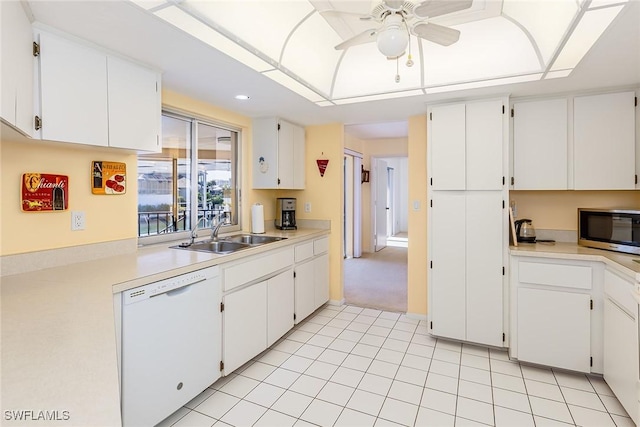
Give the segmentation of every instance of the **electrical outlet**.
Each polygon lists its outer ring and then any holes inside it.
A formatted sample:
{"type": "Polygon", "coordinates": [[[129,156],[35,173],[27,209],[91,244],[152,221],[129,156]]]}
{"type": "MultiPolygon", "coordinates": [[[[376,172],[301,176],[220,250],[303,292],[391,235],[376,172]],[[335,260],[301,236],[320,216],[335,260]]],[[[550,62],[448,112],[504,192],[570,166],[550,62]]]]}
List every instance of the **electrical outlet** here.
{"type": "Polygon", "coordinates": [[[516,202],[517,201],[514,200],[510,201],[510,205],[514,219],[515,218],[517,217],[517,207],[516,202]]]}
{"type": "Polygon", "coordinates": [[[418,200],[414,200],[413,203],[413,210],[415,211],[419,211],[420,209],[420,201],[418,200]]]}
{"type": "Polygon", "coordinates": [[[71,230],[73,231],[84,230],[85,228],[85,212],[83,211],[72,211],[71,214],[71,230]]]}
{"type": "Polygon", "coordinates": [[[311,211],[311,203],[309,202],[305,202],[304,206],[304,210],[306,213],[310,213],[311,211]]]}

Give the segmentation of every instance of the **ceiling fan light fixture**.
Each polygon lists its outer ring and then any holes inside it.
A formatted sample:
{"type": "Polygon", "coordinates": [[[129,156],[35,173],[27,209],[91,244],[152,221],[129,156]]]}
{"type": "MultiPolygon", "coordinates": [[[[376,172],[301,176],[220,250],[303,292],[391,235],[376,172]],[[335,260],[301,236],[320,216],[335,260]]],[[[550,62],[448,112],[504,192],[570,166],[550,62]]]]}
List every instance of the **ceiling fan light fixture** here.
{"type": "Polygon", "coordinates": [[[403,19],[400,15],[394,14],[387,17],[385,23],[386,24],[384,29],[377,34],[377,47],[382,54],[389,58],[396,58],[402,55],[405,51],[408,44],[409,38],[405,25],[404,27],[403,19]]]}

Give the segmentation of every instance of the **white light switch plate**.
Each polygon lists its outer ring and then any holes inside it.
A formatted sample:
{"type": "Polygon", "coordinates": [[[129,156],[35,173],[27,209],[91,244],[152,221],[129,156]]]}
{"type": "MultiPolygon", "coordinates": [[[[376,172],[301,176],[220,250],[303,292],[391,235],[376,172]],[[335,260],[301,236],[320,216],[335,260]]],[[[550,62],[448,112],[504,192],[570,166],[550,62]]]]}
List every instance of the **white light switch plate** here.
{"type": "Polygon", "coordinates": [[[72,211],[71,214],[71,230],[73,231],[84,230],[85,228],[85,212],[83,211],[72,211]]]}

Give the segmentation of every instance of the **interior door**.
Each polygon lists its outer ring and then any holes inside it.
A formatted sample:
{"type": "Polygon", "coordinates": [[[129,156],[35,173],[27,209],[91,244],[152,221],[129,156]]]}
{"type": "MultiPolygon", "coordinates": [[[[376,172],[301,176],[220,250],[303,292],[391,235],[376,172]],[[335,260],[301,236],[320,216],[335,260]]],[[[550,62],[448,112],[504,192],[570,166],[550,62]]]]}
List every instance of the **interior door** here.
{"type": "Polygon", "coordinates": [[[375,252],[379,251],[387,246],[387,214],[388,208],[387,195],[388,177],[387,179],[388,170],[387,172],[388,165],[386,161],[378,159],[376,163],[376,177],[375,181],[376,187],[375,210],[375,252]]]}

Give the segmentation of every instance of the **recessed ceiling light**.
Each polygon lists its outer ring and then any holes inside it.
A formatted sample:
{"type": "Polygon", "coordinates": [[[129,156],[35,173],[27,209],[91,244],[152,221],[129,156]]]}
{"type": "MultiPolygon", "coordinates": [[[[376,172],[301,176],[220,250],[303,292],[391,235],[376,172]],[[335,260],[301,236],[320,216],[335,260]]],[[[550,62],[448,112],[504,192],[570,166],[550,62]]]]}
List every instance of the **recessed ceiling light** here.
{"type": "Polygon", "coordinates": [[[247,95],[237,95],[236,94],[235,99],[242,100],[248,100],[250,97],[247,95]]]}

